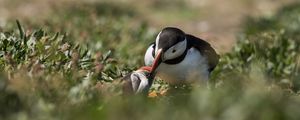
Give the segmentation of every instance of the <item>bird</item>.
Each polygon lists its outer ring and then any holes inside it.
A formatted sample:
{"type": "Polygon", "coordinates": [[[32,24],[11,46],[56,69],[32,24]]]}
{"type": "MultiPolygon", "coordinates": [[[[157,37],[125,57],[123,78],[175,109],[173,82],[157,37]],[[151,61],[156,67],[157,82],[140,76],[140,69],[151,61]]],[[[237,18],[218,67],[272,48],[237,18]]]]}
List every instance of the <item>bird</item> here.
{"type": "Polygon", "coordinates": [[[153,82],[154,77],[150,74],[151,69],[152,68],[148,66],[144,66],[140,68],[139,69],[132,72],[126,75],[125,77],[121,78],[123,94],[126,95],[148,95],[148,92],[153,82]]]}
{"type": "Polygon", "coordinates": [[[209,43],[204,40],[194,36],[190,34],[186,34],[185,32],[178,28],[174,27],[165,27],[159,33],[156,38],[155,42],[150,45],[146,51],[145,55],[144,60],[146,66],[151,66],[152,68],[150,73],[157,76],[168,83],[172,85],[183,84],[199,83],[208,82],[210,74],[214,69],[217,65],[219,61],[219,56],[214,49],[209,43]]]}

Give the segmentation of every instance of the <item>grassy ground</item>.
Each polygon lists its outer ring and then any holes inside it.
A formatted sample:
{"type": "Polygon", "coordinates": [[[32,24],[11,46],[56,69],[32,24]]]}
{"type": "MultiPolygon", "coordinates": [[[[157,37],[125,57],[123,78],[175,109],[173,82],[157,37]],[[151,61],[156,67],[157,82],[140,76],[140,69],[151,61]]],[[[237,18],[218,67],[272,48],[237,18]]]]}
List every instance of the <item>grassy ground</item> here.
{"type": "MultiPolygon", "coordinates": [[[[243,25],[241,32],[237,36],[238,41],[230,52],[222,55],[220,63],[213,73],[210,83],[210,88],[171,88],[161,81],[156,81],[151,91],[159,91],[169,88],[169,95],[153,98],[127,97],[121,96],[120,86],[111,82],[144,64],[143,63],[143,55],[148,44],[154,40],[155,36],[159,30],[149,26],[149,21],[144,20],[139,12],[128,4],[122,4],[102,2],[74,2],[66,4],[57,4],[49,2],[52,7],[43,9],[50,9],[46,16],[37,14],[36,19],[20,19],[21,24],[16,24],[15,19],[18,15],[7,20],[0,28],[0,65],[1,69],[0,86],[0,119],[92,119],[230,119],[249,119],[276,120],[287,119],[296,120],[300,118],[298,111],[300,104],[299,92],[300,88],[299,65],[300,61],[299,54],[300,4],[294,4],[283,8],[273,15],[259,18],[249,18],[243,25]]],[[[188,12],[181,11],[184,17],[193,18],[188,12]]],[[[175,6],[183,3],[178,2],[175,6]]],[[[183,5],[178,7],[187,7],[183,5]]]]}

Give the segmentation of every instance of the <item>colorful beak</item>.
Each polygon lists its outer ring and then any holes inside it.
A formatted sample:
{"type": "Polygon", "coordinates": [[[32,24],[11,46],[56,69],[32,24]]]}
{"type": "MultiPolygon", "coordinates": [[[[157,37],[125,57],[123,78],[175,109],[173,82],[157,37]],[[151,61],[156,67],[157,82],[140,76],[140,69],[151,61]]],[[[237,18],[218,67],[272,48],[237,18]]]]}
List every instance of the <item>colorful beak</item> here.
{"type": "Polygon", "coordinates": [[[141,70],[149,72],[152,70],[152,67],[148,66],[144,66],[140,68],[137,70],[141,70]]]}
{"type": "Polygon", "coordinates": [[[161,57],[162,53],[162,49],[159,49],[157,52],[157,54],[152,65],[152,70],[151,68],[150,74],[153,75],[155,74],[155,71],[159,65],[162,61],[161,57]]]}

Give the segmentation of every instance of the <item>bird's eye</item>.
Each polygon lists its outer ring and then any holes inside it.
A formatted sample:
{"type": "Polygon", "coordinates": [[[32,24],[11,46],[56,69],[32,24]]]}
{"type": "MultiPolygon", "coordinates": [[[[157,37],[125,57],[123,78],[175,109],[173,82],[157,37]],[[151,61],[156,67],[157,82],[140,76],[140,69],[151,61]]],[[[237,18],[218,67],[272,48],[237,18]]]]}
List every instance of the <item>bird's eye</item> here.
{"type": "Polygon", "coordinates": [[[180,56],[181,55],[185,52],[186,48],[186,41],[181,41],[183,42],[180,42],[174,45],[166,51],[163,55],[164,58],[162,59],[166,60],[170,60],[180,56]]]}

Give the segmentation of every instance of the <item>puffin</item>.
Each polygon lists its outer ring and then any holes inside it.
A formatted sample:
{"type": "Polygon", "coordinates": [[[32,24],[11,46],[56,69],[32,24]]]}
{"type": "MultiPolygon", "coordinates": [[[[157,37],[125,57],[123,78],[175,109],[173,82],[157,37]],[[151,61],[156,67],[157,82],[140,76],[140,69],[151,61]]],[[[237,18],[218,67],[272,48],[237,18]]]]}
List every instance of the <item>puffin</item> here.
{"type": "Polygon", "coordinates": [[[209,81],[210,72],[211,73],[217,65],[219,61],[219,56],[214,49],[209,43],[204,40],[194,36],[186,33],[180,29],[175,27],[165,27],[159,33],[156,38],[155,42],[152,43],[148,48],[145,54],[144,61],[146,66],[151,66],[152,68],[150,74],[157,76],[161,79],[172,85],[183,84],[201,83],[209,81]]]}
{"type": "Polygon", "coordinates": [[[147,96],[150,88],[153,82],[154,78],[150,73],[151,69],[152,68],[148,66],[144,66],[140,68],[139,69],[132,72],[125,76],[126,77],[121,78],[123,94],[126,95],[143,95],[147,96]]]}

